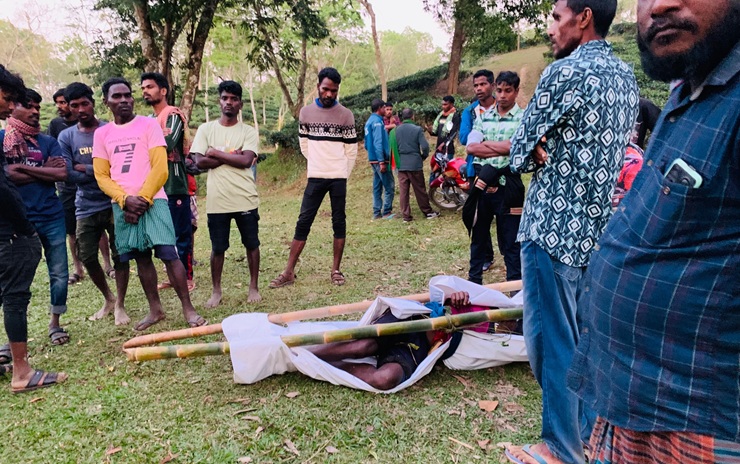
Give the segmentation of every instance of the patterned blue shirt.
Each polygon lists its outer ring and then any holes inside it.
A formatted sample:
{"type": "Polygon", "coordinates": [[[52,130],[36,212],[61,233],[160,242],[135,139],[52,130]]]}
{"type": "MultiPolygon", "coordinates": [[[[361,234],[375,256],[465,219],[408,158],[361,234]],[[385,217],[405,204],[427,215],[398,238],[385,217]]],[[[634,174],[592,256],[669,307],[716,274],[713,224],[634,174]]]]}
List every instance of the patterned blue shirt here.
{"type": "Polygon", "coordinates": [[[644,165],[604,233],[591,260],[579,309],[584,315],[585,324],[569,376],[569,386],[607,420],[617,426],[638,431],[682,431],[698,433],[736,442],[740,440],[740,43],[693,94],[687,83],[673,91],[651,138],[644,165]],[[696,189],[664,178],[673,161],[680,158],[702,176],[702,183],[696,189]]]}
{"type": "Polygon", "coordinates": [[[603,39],[582,44],[569,56],[553,63],[544,71],[531,101],[527,107],[521,124],[511,141],[511,169],[515,172],[534,172],[525,203],[517,240],[521,242],[532,240],[554,258],[567,265],[580,267],[587,266],[592,251],[611,215],[611,198],[622,163],[630,134],[638,113],[639,94],[634,75],[629,66],[614,56],[611,46],[603,39]],[[544,166],[536,166],[531,155],[544,134],[547,138],[546,148],[548,159],[544,166]]]}

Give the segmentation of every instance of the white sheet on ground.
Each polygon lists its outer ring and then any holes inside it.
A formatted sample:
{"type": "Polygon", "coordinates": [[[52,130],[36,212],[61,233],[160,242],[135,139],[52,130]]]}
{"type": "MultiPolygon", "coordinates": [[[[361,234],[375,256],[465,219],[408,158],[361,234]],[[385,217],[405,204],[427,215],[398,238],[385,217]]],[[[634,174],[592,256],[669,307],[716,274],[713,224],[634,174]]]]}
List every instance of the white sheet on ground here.
{"type": "MultiPolygon", "coordinates": [[[[408,387],[429,373],[448,347],[449,342],[432,352],[417,368],[411,377],[393,389],[385,391],[378,390],[354,376],[318,358],[303,347],[288,348],[279,337],[291,334],[305,334],[352,327],[370,324],[389,309],[398,318],[403,319],[419,314],[429,314],[430,310],[420,303],[396,298],[378,297],[359,321],[292,322],[284,326],[269,323],[267,313],[247,313],[230,316],[222,322],[223,331],[230,345],[230,354],[236,383],[251,384],[270,376],[287,372],[298,371],[312,378],[352,388],[379,393],[393,393],[408,387]]],[[[465,332],[456,353],[443,362],[451,369],[477,369],[501,365],[510,362],[527,360],[523,340],[519,344],[516,336],[505,336],[506,341],[496,335],[465,332]]],[[[488,306],[511,307],[516,306],[512,300],[499,292],[485,288],[456,277],[438,276],[430,280],[430,291],[434,282],[437,295],[445,295],[458,290],[467,290],[470,294],[471,303],[488,306]]]]}

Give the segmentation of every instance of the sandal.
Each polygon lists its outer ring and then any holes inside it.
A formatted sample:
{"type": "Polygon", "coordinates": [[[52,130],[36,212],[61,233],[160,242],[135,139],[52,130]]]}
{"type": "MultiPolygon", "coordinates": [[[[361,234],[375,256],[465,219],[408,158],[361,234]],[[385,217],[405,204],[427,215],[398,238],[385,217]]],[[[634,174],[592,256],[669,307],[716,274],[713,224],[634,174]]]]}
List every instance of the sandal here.
{"type": "Polygon", "coordinates": [[[278,277],[271,281],[268,288],[280,288],[285,286],[294,284],[296,277],[295,273],[292,279],[288,278],[285,274],[281,273],[278,277]]]}
{"type": "Polygon", "coordinates": [[[67,331],[61,327],[56,327],[54,328],[50,328],[48,333],[50,340],[52,344],[57,346],[66,344],[70,341],[70,337],[67,331]]]}
{"type": "Polygon", "coordinates": [[[0,347],[0,365],[7,364],[12,362],[12,353],[11,353],[9,344],[5,344],[1,346],[0,347]]]}
{"type": "Polygon", "coordinates": [[[13,365],[11,364],[6,364],[4,365],[0,365],[0,376],[4,376],[6,374],[12,374],[13,370],[13,365]]]}
{"type": "Polygon", "coordinates": [[[83,278],[80,274],[74,273],[68,278],[68,283],[69,285],[73,285],[80,282],[83,278]]]}
{"type": "Polygon", "coordinates": [[[12,393],[22,393],[52,386],[64,382],[67,378],[66,374],[62,373],[50,372],[39,370],[35,370],[35,371],[31,378],[28,382],[25,387],[17,389],[11,388],[12,393]]]}
{"type": "Polygon", "coordinates": [[[331,273],[331,280],[332,284],[339,286],[344,285],[346,281],[344,274],[341,271],[337,270],[331,273]]]}
{"type": "Polygon", "coordinates": [[[207,322],[202,316],[198,315],[197,317],[193,319],[187,320],[187,322],[190,328],[193,328],[202,326],[207,324],[207,322]]]}
{"type": "Polygon", "coordinates": [[[115,279],[115,270],[114,268],[110,268],[105,271],[108,277],[112,279],[115,279]]]}

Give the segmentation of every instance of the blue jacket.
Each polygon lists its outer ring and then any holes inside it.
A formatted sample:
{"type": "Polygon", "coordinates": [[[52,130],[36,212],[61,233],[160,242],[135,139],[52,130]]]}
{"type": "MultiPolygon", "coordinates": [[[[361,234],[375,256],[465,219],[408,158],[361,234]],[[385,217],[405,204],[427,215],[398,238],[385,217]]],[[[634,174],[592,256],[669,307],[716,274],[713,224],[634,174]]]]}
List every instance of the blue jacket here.
{"type": "Polygon", "coordinates": [[[390,148],[388,134],[385,128],[383,118],[376,113],[372,113],[364,127],[364,144],[368,154],[368,160],[371,162],[388,162],[390,157],[390,148]]]}
{"type": "Polygon", "coordinates": [[[477,99],[462,111],[460,124],[459,131],[459,139],[461,144],[466,145],[468,136],[472,130],[473,122],[473,109],[477,107],[479,103],[477,99]]]}

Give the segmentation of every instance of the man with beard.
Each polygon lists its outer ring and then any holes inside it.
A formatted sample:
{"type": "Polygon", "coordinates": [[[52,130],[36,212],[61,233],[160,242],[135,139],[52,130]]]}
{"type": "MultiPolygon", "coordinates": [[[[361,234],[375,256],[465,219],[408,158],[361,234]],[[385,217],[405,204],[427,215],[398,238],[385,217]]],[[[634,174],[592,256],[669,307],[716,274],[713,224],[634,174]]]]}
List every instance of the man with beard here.
{"type": "Polygon", "coordinates": [[[667,82],[681,81],[673,91],[655,128],[643,167],[605,231],[591,260],[583,296],[579,302],[585,316],[582,337],[569,374],[569,386],[599,414],[592,436],[593,461],[597,463],[738,463],[740,434],[740,289],[737,276],[740,265],[740,3],[736,0],[684,0],[680,1],[638,0],[638,40],[644,69],[650,77],[667,82]]]}
{"type": "MultiPolygon", "coordinates": [[[[30,391],[64,382],[67,378],[67,374],[34,370],[28,362],[27,339],[27,311],[31,296],[30,288],[41,256],[41,243],[32,223],[27,219],[25,205],[15,186],[8,181],[4,169],[0,169],[0,196],[4,205],[0,209],[0,303],[3,307],[5,329],[10,343],[0,349],[0,372],[4,373],[12,371],[11,391],[15,393],[30,391]],[[11,360],[13,365],[6,365],[11,360]]],[[[23,81],[0,65],[0,119],[5,120],[19,101],[25,101],[26,90],[23,81]]],[[[5,165],[4,150],[0,156],[0,167],[5,165]]]]}
{"type": "Polygon", "coordinates": [[[352,112],[340,104],[337,99],[341,77],[336,69],[327,66],[319,72],[317,85],[318,97],[313,104],[303,107],[299,115],[299,140],[302,154],[307,160],[307,175],[308,179],[285,270],[269,283],[270,288],[277,288],[293,284],[296,278],[295,267],[304,248],[311,227],[321,204],[328,192],[331,201],[333,239],[333,263],[330,277],[333,284],[342,286],[346,280],[340,269],[346,237],[346,214],[345,209],[347,180],[355,164],[357,153],[357,136],[352,112]]]}
{"type": "Polygon", "coordinates": [[[186,272],[179,258],[175,244],[174,228],[167,204],[167,198],[163,188],[167,178],[167,164],[166,143],[161,129],[154,119],[134,115],[131,84],[123,78],[116,77],[108,80],[102,86],[104,102],[113,114],[114,121],[99,128],[94,132],[93,149],[93,165],[95,177],[101,190],[111,197],[115,228],[115,242],[121,263],[136,259],[139,278],[149,305],[149,314],[133,328],[140,332],[165,319],[157,287],[157,272],[152,259],[152,252],[164,262],[168,276],[182,305],[183,316],[190,327],[205,325],[206,320],[197,314],[191,302],[186,281],[186,272]]]}
{"type": "Polygon", "coordinates": [[[41,97],[35,90],[27,89],[25,103],[17,105],[8,121],[7,128],[0,133],[0,138],[7,163],[8,178],[15,184],[26,206],[29,220],[33,223],[42,243],[48,272],[51,304],[50,308],[51,316],[48,335],[52,344],[61,345],[69,342],[70,336],[60,325],[60,316],[67,312],[68,280],[69,276],[67,250],[65,241],[66,231],[63,207],[55,191],[55,182],[64,182],[67,178],[66,165],[61,155],[59,144],[53,137],[40,133],[39,121],[41,97]]]}
{"type": "MultiPolygon", "coordinates": [[[[142,95],[145,102],[152,107],[155,116],[163,131],[167,145],[168,161],[168,177],[164,187],[175,231],[178,254],[187,272],[188,290],[192,291],[195,287],[193,279],[192,250],[193,233],[191,220],[190,199],[188,187],[188,180],[185,162],[185,156],[189,151],[190,141],[187,119],[182,111],[177,107],[168,105],[167,98],[170,90],[168,81],[164,75],[154,72],[141,74],[141,83],[142,95]]],[[[163,289],[172,287],[171,282],[165,281],[157,287],[163,289]]]]}
{"type": "Polygon", "coordinates": [[[605,38],[616,12],[617,0],[557,0],[552,11],[553,21],[548,30],[556,61],[545,70],[511,143],[511,169],[515,172],[534,172],[525,203],[517,239],[521,244],[521,265],[524,303],[523,332],[532,370],[542,389],[543,402],[541,443],[530,446],[508,448],[507,455],[513,462],[584,463],[583,442],[589,439],[593,416],[583,406],[578,397],[566,388],[566,374],[579,339],[579,325],[582,317],[576,307],[576,301],[583,288],[582,280],[592,252],[612,213],[611,198],[638,109],[639,94],[634,74],[629,66],[617,58],[605,38]]]}
{"type": "Polygon", "coordinates": [[[85,83],[75,82],[68,85],[65,91],[65,98],[78,123],[59,134],[59,144],[67,166],[67,179],[78,187],[75,203],[77,247],[76,253],[87,270],[91,280],[102,294],[105,300],[103,307],[88,319],[99,320],[113,312],[116,325],[126,325],[131,321],[125,311],[124,301],[130,277],[129,264],[120,260],[115,244],[115,235],[112,205],[110,199],[99,187],[94,175],[93,160],[93,143],[95,130],[107,124],[96,117],[93,91],[85,83]],[[111,291],[104,272],[98,259],[98,250],[101,237],[106,234],[110,237],[110,249],[115,267],[116,295],[111,291]]]}
{"type": "Polygon", "coordinates": [[[259,148],[258,132],[252,127],[240,121],[238,117],[243,106],[241,85],[233,81],[222,81],[218,87],[221,115],[219,119],[203,124],[198,129],[191,149],[199,169],[208,171],[206,205],[209,234],[212,245],[211,261],[212,295],[206,303],[206,308],[214,308],[220,304],[222,297],[221,281],[226,251],[229,247],[229,240],[232,219],[236,224],[245,248],[250,277],[247,302],[258,302],[262,300],[258,288],[260,257],[259,242],[259,198],[252,168],[256,161],[259,148]]]}

